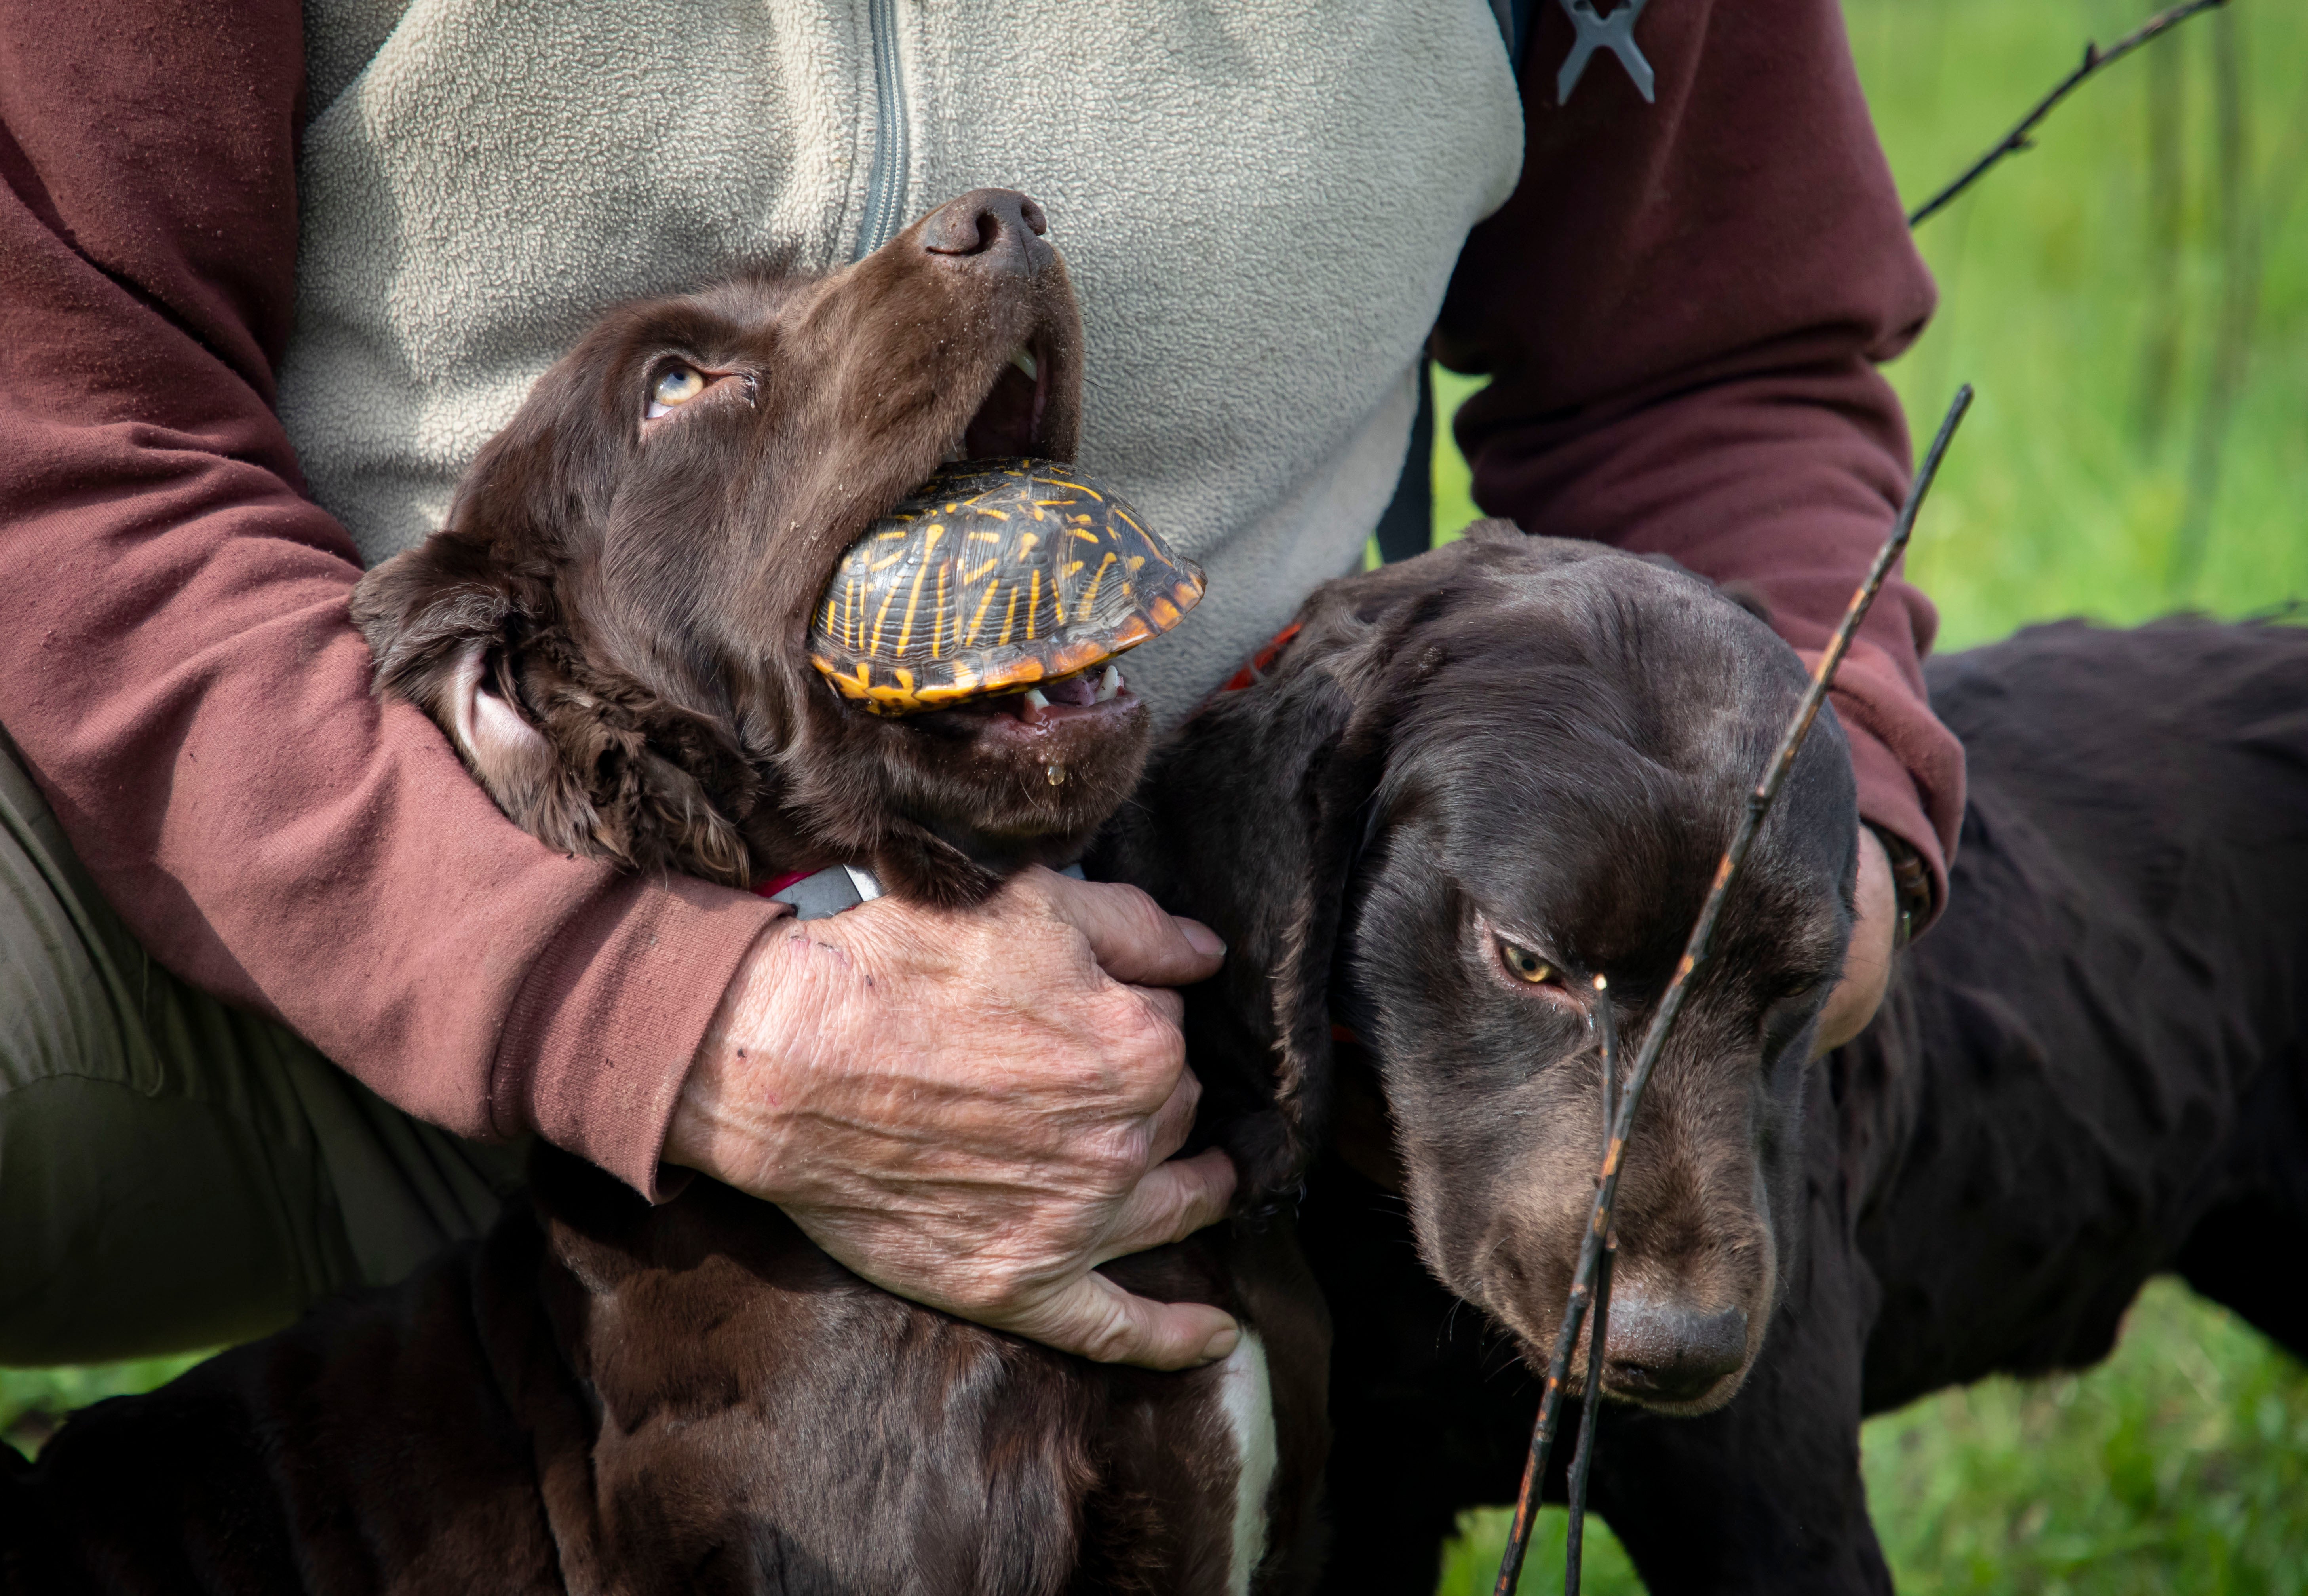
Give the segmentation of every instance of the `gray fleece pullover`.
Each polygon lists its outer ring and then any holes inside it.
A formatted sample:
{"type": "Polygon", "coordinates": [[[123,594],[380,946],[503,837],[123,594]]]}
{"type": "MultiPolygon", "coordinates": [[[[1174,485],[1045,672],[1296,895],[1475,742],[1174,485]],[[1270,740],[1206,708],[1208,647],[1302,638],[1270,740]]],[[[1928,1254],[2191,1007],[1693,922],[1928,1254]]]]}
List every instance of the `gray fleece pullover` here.
{"type": "Polygon", "coordinates": [[[311,114],[299,168],[303,216],[295,333],[280,371],[280,409],[318,502],[341,520],[372,564],[440,526],[455,480],[538,376],[606,306],[769,262],[818,271],[857,259],[938,202],[982,184],[1021,188],[1044,203],[1081,298],[1088,347],[1081,466],[1112,484],[1210,576],[1210,596],[1190,624],[1136,656],[1132,680],[1171,719],[1279,629],[1313,585],[1353,567],[1400,472],[1414,403],[1413,373],[1468,229],[1511,192],[1522,148],[1521,112],[1498,28],[1486,0],[1381,0],[1350,8],[1261,0],[1217,7],[1166,0],[1104,7],[1057,0],[757,0],[716,6],[573,0],[313,0],[306,7],[311,114]],[[1141,57],[1167,56],[1164,94],[1149,99],[1141,57]]]}

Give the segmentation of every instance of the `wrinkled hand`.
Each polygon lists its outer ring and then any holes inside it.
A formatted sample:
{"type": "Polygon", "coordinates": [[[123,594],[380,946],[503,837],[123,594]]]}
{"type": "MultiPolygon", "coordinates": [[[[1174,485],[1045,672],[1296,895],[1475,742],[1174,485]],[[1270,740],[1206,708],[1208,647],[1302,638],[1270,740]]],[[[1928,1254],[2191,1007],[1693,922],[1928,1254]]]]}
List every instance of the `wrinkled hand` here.
{"type": "Polygon", "coordinates": [[[1232,1318],[1216,1307],[1150,1302],[1091,1272],[1098,1263],[1181,1239],[1223,1216],[1236,1174],[1221,1151],[1168,1163],[1190,1130],[1200,1085],[1184,1068],[1178,985],[1206,978],[1219,967],[1223,948],[1207,927],[1165,914],[1134,888],[1075,881],[1039,869],[1024,871],[979,910],[946,913],[882,898],[828,919],[773,923],[740,967],[687,1079],[665,1145],[665,1157],[778,1204],[825,1251],[883,1289],[949,1312],[1098,1360],[1177,1369],[1226,1355],[1238,1334],[1232,1318]]]}
{"type": "Polygon", "coordinates": [[[1822,1055],[1856,1037],[1871,1022],[1885,994],[1892,965],[1899,914],[1897,894],[1889,855],[1872,827],[1860,827],[1856,922],[1842,978],[1821,1010],[1813,1056],[1822,1055]]]}

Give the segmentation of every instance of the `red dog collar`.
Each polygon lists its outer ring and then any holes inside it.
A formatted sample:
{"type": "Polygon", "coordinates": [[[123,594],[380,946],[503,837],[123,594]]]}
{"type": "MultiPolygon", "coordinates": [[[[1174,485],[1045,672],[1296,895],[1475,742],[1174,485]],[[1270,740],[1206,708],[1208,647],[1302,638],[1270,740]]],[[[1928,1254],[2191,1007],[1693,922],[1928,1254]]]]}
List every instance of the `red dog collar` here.
{"type": "Polygon", "coordinates": [[[1287,645],[1302,630],[1302,622],[1294,621],[1253,656],[1249,663],[1226,682],[1219,691],[1223,692],[1239,691],[1249,688],[1270,670],[1287,645]]]}

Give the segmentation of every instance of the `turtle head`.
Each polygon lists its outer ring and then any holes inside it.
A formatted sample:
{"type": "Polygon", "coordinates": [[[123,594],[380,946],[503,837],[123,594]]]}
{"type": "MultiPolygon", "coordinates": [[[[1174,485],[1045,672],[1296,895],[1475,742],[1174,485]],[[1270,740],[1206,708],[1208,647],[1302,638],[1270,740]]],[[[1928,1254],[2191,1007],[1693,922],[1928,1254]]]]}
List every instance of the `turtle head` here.
{"type": "Polygon", "coordinates": [[[1127,783],[1089,778],[1101,768],[1134,777],[1144,741],[1143,715],[1088,714],[1058,757],[1033,759],[1012,726],[898,725],[838,696],[810,662],[810,626],[836,568],[863,535],[957,457],[1072,458],[1078,436],[1082,338],[1073,292],[1039,206],[1021,193],[980,189],[936,209],[867,258],[831,273],[762,272],[613,310],[545,375],[461,480],[443,530],[364,578],[353,610],[377,658],[379,688],[425,707],[508,815],[557,847],[742,883],[760,870],[873,857],[902,889],[952,899],[983,896],[1006,861],[1041,857],[1045,844],[973,851],[969,838],[1085,835],[1127,783]],[[1024,772],[1063,800],[1012,821],[1024,772]]]}

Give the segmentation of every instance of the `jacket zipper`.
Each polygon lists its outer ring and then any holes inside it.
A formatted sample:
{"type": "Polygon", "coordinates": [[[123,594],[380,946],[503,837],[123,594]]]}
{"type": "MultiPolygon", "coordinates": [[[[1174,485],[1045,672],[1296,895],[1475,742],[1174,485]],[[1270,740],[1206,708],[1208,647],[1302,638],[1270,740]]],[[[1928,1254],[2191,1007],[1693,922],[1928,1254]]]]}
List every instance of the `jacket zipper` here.
{"type": "Polygon", "coordinates": [[[901,63],[899,47],[895,0],[869,0],[868,13],[874,65],[876,133],[865,213],[853,258],[863,258],[889,241],[900,228],[903,216],[909,159],[909,134],[901,63]]]}

